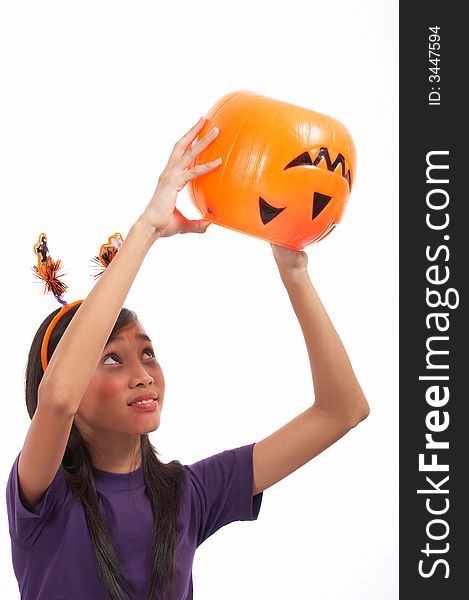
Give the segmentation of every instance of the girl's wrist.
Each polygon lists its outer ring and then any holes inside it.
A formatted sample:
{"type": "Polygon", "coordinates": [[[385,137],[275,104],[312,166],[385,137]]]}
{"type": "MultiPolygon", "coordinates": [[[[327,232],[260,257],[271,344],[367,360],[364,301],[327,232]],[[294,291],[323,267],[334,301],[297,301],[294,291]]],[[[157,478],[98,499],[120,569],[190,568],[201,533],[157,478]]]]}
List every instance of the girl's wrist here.
{"type": "Polygon", "coordinates": [[[140,232],[140,234],[148,236],[149,240],[152,244],[160,237],[160,233],[152,223],[148,215],[144,212],[139,217],[134,225],[140,232]]]}
{"type": "Polygon", "coordinates": [[[293,281],[300,281],[303,279],[309,280],[309,273],[306,265],[299,267],[282,266],[278,265],[279,272],[281,277],[282,281],[286,282],[293,281]]]}

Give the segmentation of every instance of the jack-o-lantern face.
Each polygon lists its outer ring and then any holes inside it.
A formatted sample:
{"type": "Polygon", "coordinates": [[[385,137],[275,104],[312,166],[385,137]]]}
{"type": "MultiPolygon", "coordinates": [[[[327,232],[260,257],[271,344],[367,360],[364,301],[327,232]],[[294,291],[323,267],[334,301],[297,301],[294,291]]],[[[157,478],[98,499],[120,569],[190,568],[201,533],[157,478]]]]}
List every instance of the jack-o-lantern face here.
{"type": "Polygon", "coordinates": [[[199,156],[194,164],[202,164],[221,156],[223,164],[213,171],[189,182],[189,196],[205,219],[226,227],[264,239],[280,245],[299,250],[329,234],[341,219],[354,181],[356,156],[352,138],[344,126],[335,119],[307,109],[245,91],[240,91],[226,95],[212,107],[199,137],[203,137],[215,125],[221,130],[215,141],[199,156]]]}

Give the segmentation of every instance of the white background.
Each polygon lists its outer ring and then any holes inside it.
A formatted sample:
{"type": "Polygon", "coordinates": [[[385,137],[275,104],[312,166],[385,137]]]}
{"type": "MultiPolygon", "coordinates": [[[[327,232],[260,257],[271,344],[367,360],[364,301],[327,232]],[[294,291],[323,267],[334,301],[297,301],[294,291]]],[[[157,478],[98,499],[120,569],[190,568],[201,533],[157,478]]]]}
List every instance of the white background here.
{"type": "MultiPolygon", "coordinates": [[[[32,338],[43,319],[58,306],[52,295],[44,296],[30,269],[37,261],[32,248],[42,230],[47,232],[51,257],[64,261],[69,287],[68,302],[86,297],[93,285],[91,259],[108,236],[118,230],[125,236],[148,202],[175,142],[226,92],[247,89],[336,117],[350,130],[357,148],[357,176],[344,218],[334,232],[319,244],[307,247],[310,276],[344,344],[372,410],[368,419],[301,469],[265,491],[258,521],[228,524],[197,550],[193,570],[195,599],[388,600],[398,598],[398,334],[397,63],[398,57],[397,2],[377,1],[218,2],[206,0],[195,2],[49,1],[3,2],[0,11],[1,100],[0,181],[2,236],[2,341],[0,349],[2,401],[0,477],[4,491],[12,463],[21,449],[30,423],[24,399],[24,369],[32,338]]],[[[219,452],[263,439],[313,403],[313,389],[304,339],[267,242],[212,224],[205,235],[187,234],[159,240],[148,253],[124,305],[135,310],[153,342],[167,381],[161,428],[149,435],[165,463],[176,458],[186,465],[219,452]]],[[[5,500],[0,507],[0,597],[20,598],[12,564],[5,500]]],[[[200,218],[183,189],[176,205],[190,219],[200,218]]]]}

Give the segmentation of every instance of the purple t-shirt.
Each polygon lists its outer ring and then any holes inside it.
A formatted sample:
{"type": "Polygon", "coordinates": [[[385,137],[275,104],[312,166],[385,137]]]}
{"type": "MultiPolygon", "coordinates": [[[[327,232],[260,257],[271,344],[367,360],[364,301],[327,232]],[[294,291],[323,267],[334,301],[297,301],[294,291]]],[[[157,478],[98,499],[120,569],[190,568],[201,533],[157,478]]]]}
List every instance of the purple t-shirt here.
{"type": "MultiPolygon", "coordinates": [[[[53,481],[33,513],[23,507],[18,490],[18,453],[9,476],[6,491],[6,498],[12,549],[12,561],[22,600],[107,600],[105,589],[99,577],[96,562],[81,503],[74,502],[65,510],[65,503],[72,494],[60,467],[53,481]]],[[[260,510],[263,492],[253,497],[253,443],[238,448],[227,450],[186,466],[188,476],[183,479],[182,495],[178,521],[176,561],[175,596],[176,600],[189,600],[193,599],[192,566],[196,548],[220,528],[234,521],[256,520],[260,510]]],[[[145,493],[142,466],[131,473],[119,474],[93,469],[101,514],[109,529],[126,578],[137,600],[145,600],[149,585],[150,561],[150,537],[153,519],[150,502],[145,493]]]]}

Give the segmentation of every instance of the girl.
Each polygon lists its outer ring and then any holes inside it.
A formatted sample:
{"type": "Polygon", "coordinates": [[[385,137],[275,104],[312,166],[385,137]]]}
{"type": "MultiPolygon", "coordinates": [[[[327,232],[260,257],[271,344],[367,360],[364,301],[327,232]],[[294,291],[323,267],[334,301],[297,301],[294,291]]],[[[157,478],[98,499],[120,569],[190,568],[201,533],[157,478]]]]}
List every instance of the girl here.
{"type": "Polygon", "coordinates": [[[133,312],[122,306],[147,251],[159,238],[181,233],[205,233],[210,222],[187,220],[175,207],[177,194],[190,180],[218,168],[222,158],[189,169],[195,158],[218,136],[217,128],[193,144],[204,123],[203,117],[175,146],[150,202],[133,226],[117,254],[85,300],[72,306],[56,323],[46,346],[45,369],[40,359],[45,332],[58,310],[48,316],[37,331],[29,355],[26,376],[26,400],[31,422],[23,447],[15,461],[7,483],[7,502],[14,568],[22,598],[41,600],[111,600],[167,598],[192,599],[192,563],[196,548],[222,526],[237,520],[255,520],[258,516],[264,491],[318,455],[366,417],[370,411],[343,346],[309,279],[306,253],[271,244],[278,268],[304,335],[312,370],[315,400],[304,412],[262,441],[225,451],[190,465],[160,462],[147,434],[159,427],[164,400],[165,381],[150,340],[133,312]]]}

